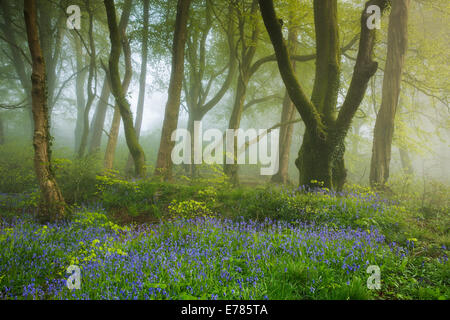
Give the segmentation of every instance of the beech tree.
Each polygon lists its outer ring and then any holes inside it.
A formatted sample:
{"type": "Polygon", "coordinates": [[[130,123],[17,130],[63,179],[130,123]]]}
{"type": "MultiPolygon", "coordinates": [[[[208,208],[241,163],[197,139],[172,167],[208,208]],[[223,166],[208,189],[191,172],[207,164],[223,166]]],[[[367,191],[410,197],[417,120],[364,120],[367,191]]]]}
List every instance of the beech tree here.
{"type": "Polygon", "coordinates": [[[91,125],[89,144],[89,153],[91,154],[95,152],[100,150],[106,115],[108,108],[108,103],[111,92],[109,81],[108,74],[105,74],[100,95],[91,125]]]}
{"type": "Polygon", "coordinates": [[[155,170],[155,175],[159,175],[166,180],[171,179],[172,169],[171,153],[175,142],[171,140],[172,132],[177,128],[178,122],[184,67],[184,60],[185,46],[187,35],[187,22],[189,15],[189,8],[192,0],[178,0],[172,51],[172,67],[166,107],[158,155],[155,170]]]}
{"type": "Polygon", "coordinates": [[[145,164],[145,156],[143,150],[138,141],[135,129],[133,123],[133,118],[129,104],[125,97],[124,89],[120,80],[118,64],[121,50],[121,36],[117,24],[116,14],[114,2],[113,0],[104,0],[106,10],[111,43],[111,49],[109,61],[109,68],[112,92],[114,96],[121,115],[124,127],[126,142],[134,161],[135,169],[135,175],[138,177],[145,177],[146,173],[145,164]]]}
{"type": "MultiPolygon", "coordinates": [[[[147,67],[148,55],[148,45],[149,23],[149,7],[150,5],[149,0],[143,0],[143,27],[141,43],[141,62],[139,78],[139,88],[135,126],[138,141],[140,136],[143,117],[145,95],[146,85],[147,67]]],[[[130,153],[127,163],[127,167],[130,168],[132,164],[132,158],[130,153]]]]}
{"type": "MultiPolygon", "coordinates": [[[[122,39],[122,47],[124,55],[125,67],[125,73],[122,81],[123,93],[127,92],[132,76],[131,50],[129,42],[126,35],[126,28],[128,24],[131,10],[132,0],[126,0],[123,8],[118,30],[122,39]]],[[[104,159],[104,168],[108,170],[112,169],[119,135],[120,124],[121,116],[119,108],[116,103],[114,110],[111,126],[109,131],[107,144],[104,159]]],[[[108,68],[104,66],[107,81],[110,82],[110,73],[108,68]]],[[[108,84],[109,88],[112,85],[108,84]]]]}
{"type": "Polygon", "coordinates": [[[65,202],[60,190],[54,177],[51,162],[49,111],[47,100],[47,90],[45,60],[43,54],[40,43],[37,19],[36,3],[35,0],[24,0],[24,16],[29,49],[30,51],[32,63],[31,86],[32,109],[34,124],[34,134],[33,138],[34,154],[34,165],[42,196],[42,200],[44,205],[40,214],[41,221],[53,221],[63,218],[65,214],[65,202]]]}
{"type": "MultiPolygon", "coordinates": [[[[289,157],[291,146],[294,123],[291,123],[296,115],[294,106],[286,89],[283,99],[281,117],[281,124],[285,124],[280,127],[279,144],[279,170],[271,179],[272,182],[281,183],[285,184],[289,182],[288,173],[289,157]]],[[[296,54],[298,45],[297,38],[298,32],[297,27],[292,24],[288,25],[288,48],[290,55],[296,54]]],[[[292,66],[294,71],[296,70],[295,65],[295,59],[292,66]]]]}
{"type": "Polygon", "coordinates": [[[366,9],[371,5],[377,5],[384,12],[388,4],[388,0],[373,0],[367,1],[361,16],[361,31],[357,58],[351,82],[342,105],[337,111],[337,100],[338,92],[341,87],[340,74],[341,49],[339,45],[339,27],[337,19],[337,0],[314,0],[314,21],[316,37],[316,73],[311,98],[307,97],[293,70],[290,55],[283,37],[281,20],[277,18],[272,0],[259,0],[260,11],[273,46],[281,76],[291,99],[300,115],[306,127],[301,148],[295,163],[300,173],[300,185],[314,185],[316,181],[322,182],[324,186],[330,188],[341,189],[345,181],[346,175],[343,156],[345,151],[344,141],[352,120],[364,96],[369,81],[378,68],[378,64],[372,58],[375,41],[376,30],[368,28],[367,20],[370,16],[366,9]]]}
{"type": "MultiPolygon", "coordinates": [[[[183,83],[188,116],[188,123],[187,128],[193,138],[194,134],[194,122],[202,120],[204,116],[218,104],[230,88],[236,73],[237,61],[235,54],[235,24],[233,20],[233,4],[227,4],[228,12],[225,21],[216,16],[225,32],[225,36],[228,49],[228,54],[225,67],[216,67],[216,65],[211,66],[207,58],[208,49],[207,44],[207,39],[212,33],[214,19],[213,15],[219,8],[214,9],[212,1],[207,0],[205,4],[204,16],[204,23],[200,27],[193,24],[187,38],[186,60],[187,64],[187,76],[183,83]],[[215,93],[211,95],[213,84],[217,84],[219,77],[226,72],[226,75],[219,88],[215,93]],[[210,70],[214,68],[215,66],[217,70],[210,70]]],[[[196,172],[196,165],[187,165],[188,172],[195,176],[196,172]]],[[[193,148],[194,142],[191,138],[191,154],[193,154],[193,148]]],[[[217,51],[213,54],[217,57],[217,51]]]]}
{"type": "Polygon", "coordinates": [[[96,48],[94,38],[94,15],[93,10],[91,6],[90,0],[85,0],[86,9],[88,12],[89,28],[88,32],[89,42],[89,68],[88,72],[87,93],[87,98],[86,103],[83,109],[83,119],[82,132],[79,147],[77,152],[79,157],[83,157],[83,156],[87,147],[89,130],[89,114],[96,94],[95,92],[94,85],[96,69],[96,58],[97,60],[96,48]]]}
{"type": "MultiPolygon", "coordinates": [[[[389,170],[395,117],[399,99],[402,75],[404,62],[407,49],[408,35],[408,13],[410,0],[397,0],[392,2],[392,6],[389,21],[387,51],[387,55],[383,81],[382,98],[381,106],[377,115],[375,127],[370,172],[370,184],[374,187],[383,187],[389,178],[389,170]]],[[[409,160],[406,152],[402,148],[400,153],[402,162],[407,168],[409,160]]]]}
{"type": "Polygon", "coordinates": [[[80,150],[81,136],[83,132],[83,126],[84,120],[83,116],[86,104],[86,101],[84,93],[84,88],[86,76],[87,75],[83,57],[84,57],[81,41],[77,34],[73,33],[73,37],[76,56],[76,86],[75,90],[76,94],[77,109],[77,113],[76,124],[74,133],[75,139],[75,154],[80,150]]]}

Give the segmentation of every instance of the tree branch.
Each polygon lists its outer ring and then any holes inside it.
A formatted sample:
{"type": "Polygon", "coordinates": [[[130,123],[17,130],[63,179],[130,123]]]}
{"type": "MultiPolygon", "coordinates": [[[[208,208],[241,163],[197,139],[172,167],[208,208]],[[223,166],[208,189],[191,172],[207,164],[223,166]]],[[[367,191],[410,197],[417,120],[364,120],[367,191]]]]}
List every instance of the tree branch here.
{"type": "Polygon", "coordinates": [[[366,2],[366,4],[361,16],[361,34],[358,52],[352,78],[346,97],[340,110],[336,122],[336,128],[338,131],[338,135],[345,135],[349,128],[352,120],[356,112],[364,97],[369,81],[376,71],[378,67],[378,63],[373,60],[373,51],[375,43],[376,33],[375,29],[370,30],[367,26],[367,20],[369,17],[369,13],[367,13],[367,8],[372,5],[378,5],[383,13],[388,6],[389,0],[371,0],[366,2]]]}
{"type": "Polygon", "coordinates": [[[273,3],[273,0],[259,0],[260,10],[267,30],[274,48],[281,76],[284,82],[288,93],[297,110],[300,114],[308,131],[324,140],[326,136],[320,115],[315,107],[306,95],[303,89],[298,81],[293,69],[290,57],[282,33],[281,25],[276,15],[273,3]]]}

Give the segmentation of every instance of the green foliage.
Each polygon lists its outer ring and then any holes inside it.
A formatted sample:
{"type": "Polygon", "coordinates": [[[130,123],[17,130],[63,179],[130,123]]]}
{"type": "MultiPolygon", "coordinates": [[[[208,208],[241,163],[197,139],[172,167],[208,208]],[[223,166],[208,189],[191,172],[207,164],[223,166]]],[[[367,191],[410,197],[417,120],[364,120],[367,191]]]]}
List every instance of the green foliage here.
{"type": "Polygon", "coordinates": [[[253,221],[235,221],[214,219],[178,220],[139,230],[120,226],[110,221],[103,212],[83,210],[75,213],[71,223],[56,225],[40,225],[25,219],[10,224],[0,223],[0,243],[3,249],[0,253],[0,297],[8,299],[193,299],[436,299],[448,299],[450,294],[448,261],[442,258],[419,257],[412,244],[406,248],[391,245],[375,234],[347,229],[333,230],[323,226],[300,226],[272,221],[258,224],[253,221]],[[67,265],[77,264],[82,270],[81,290],[69,291],[65,284],[67,265]],[[366,285],[368,264],[378,264],[381,269],[381,290],[369,290],[366,285]]]}
{"type": "Polygon", "coordinates": [[[171,217],[180,217],[186,219],[191,219],[199,217],[213,217],[214,215],[212,211],[207,207],[206,203],[202,201],[190,200],[178,202],[177,200],[173,200],[168,207],[169,215],[171,217]]]}
{"type": "Polygon", "coordinates": [[[102,170],[102,162],[96,153],[95,155],[89,155],[85,157],[71,160],[66,158],[58,158],[53,161],[55,169],[56,180],[62,192],[66,202],[74,204],[79,204],[91,200],[96,191],[96,177],[102,170]]]}
{"type": "Polygon", "coordinates": [[[0,193],[14,193],[29,192],[37,187],[37,181],[34,170],[33,157],[33,148],[30,144],[26,146],[22,144],[11,143],[3,145],[0,145],[0,193]]]}
{"type": "MultiPolygon", "coordinates": [[[[216,203],[217,190],[215,186],[217,181],[213,178],[213,183],[208,183],[204,181],[192,183],[191,179],[185,177],[185,183],[164,183],[156,180],[148,179],[144,179],[132,181],[120,177],[117,171],[111,171],[97,176],[97,189],[96,196],[103,206],[107,211],[120,212],[121,216],[143,217],[161,219],[165,214],[167,217],[182,216],[188,217],[195,216],[212,216],[216,203]]],[[[217,185],[222,186],[222,179],[217,185]]]]}
{"type": "MultiPolygon", "coordinates": [[[[26,196],[22,205],[28,207],[36,205],[36,197],[38,185],[34,170],[33,159],[33,150],[32,146],[26,146],[22,144],[9,144],[0,146],[0,184],[0,192],[9,194],[14,193],[22,193],[31,194],[31,197],[26,196]]],[[[66,201],[71,204],[85,202],[92,198],[95,192],[96,175],[102,171],[102,163],[98,155],[90,155],[80,159],[70,159],[66,157],[54,158],[52,163],[56,179],[66,201]]]]}

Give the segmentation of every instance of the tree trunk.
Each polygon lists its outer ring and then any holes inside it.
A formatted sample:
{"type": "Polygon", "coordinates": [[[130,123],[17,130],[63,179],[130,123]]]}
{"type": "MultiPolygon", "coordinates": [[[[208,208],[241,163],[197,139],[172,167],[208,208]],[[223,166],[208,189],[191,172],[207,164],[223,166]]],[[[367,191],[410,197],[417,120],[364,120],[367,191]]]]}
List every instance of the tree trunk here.
{"type": "Polygon", "coordinates": [[[314,0],[314,20],[316,36],[316,76],[311,99],[308,99],[293,70],[290,55],[283,38],[281,21],[276,16],[273,1],[269,0],[259,0],[259,5],[264,22],[274,49],[280,73],[290,97],[301,117],[306,127],[303,141],[296,164],[300,174],[300,185],[314,185],[319,183],[325,187],[341,189],[345,181],[346,173],[344,162],[344,140],[356,112],[365,94],[368,82],[377,69],[378,64],[372,60],[373,50],[375,42],[375,31],[367,28],[367,20],[369,16],[366,9],[371,5],[378,5],[383,13],[388,4],[388,0],[371,0],[367,2],[361,16],[361,30],[358,54],[351,82],[342,106],[337,113],[337,96],[340,86],[340,60],[339,31],[337,17],[337,0],[314,0]]]}
{"type": "Polygon", "coordinates": [[[54,16],[51,14],[54,9],[53,4],[48,1],[38,1],[37,3],[39,22],[39,35],[43,56],[46,62],[47,101],[49,110],[49,121],[51,122],[52,111],[57,99],[55,95],[58,81],[58,73],[57,68],[61,53],[62,41],[66,27],[66,19],[65,15],[62,11],[58,10],[58,16],[56,19],[55,25],[52,25],[52,21],[54,20],[54,16]]]}
{"type": "Polygon", "coordinates": [[[100,96],[91,126],[92,129],[91,132],[89,148],[89,153],[91,154],[100,150],[104,126],[106,115],[108,108],[108,103],[109,97],[111,92],[109,82],[109,76],[107,73],[104,78],[102,89],[100,96]]]}
{"type": "MultiPolygon", "coordinates": [[[[208,102],[207,99],[210,94],[210,90],[216,78],[226,70],[223,70],[207,79],[205,70],[209,69],[206,57],[207,47],[207,40],[212,28],[213,23],[212,16],[212,5],[208,0],[206,3],[205,18],[206,22],[200,33],[198,30],[192,30],[190,36],[192,40],[187,42],[187,49],[186,60],[188,68],[188,76],[189,82],[184,82],[184,88],[186,99],[186,103],[189,115],[188,124],[188,130],[193,138],[194,121],[201,121],[205,115],[219,103],[230,87],[235,76],[237,67],[237,63],[234,40],[235,36],[235,24],[233,21],[234,4],[230,3],[228,7],[228,24],[226,33],[229,52],[228,65],[224,68],[228,70],[227,76],[220,88],[212,97],[208,102]],[[202,84],[208,80],[205,86],[202,84]]],[[[196,177],[198,172],[198,165],[194,164],[186,164],[185,167],[187,174],[196,177]]],[[[194,155],[193,145],[193,141],[191,138],[191,155],[194,155]]]]}
{"type": "MultiPolygon", "coordinates": [[[[138,97],[136,117],[135,124],[137,139],[139,140],[140,136],[143,117],[146,83],[147,68],[148,54],[148,43],[149,21],[149,0],[144,0],[143,7],[143,31],[141,43],[141,66],[139,82],[139,93],[138,97]]],[[[127,171],[131,168],[133,162],[131,154],[129,154],[126,167],[127,171]]]]}
{"type": "MultiPolygon", "coordinates": [[[[102,136],[104,129],[104,125],[108,104],[109,97],[111,93],[111,79],[109,70],[105,66],[105,75],[101,95],[97,107],[96,113],[94,114],[92,135],[91,136],[91,143],[89,148],[89,152],[92,153],[100,150],[102,136]]],[[[113,123],[111,127],[111,131],[116,134],[115,138],[116,142],[112,141],[112,146],[106,150],[105,157],[109,158],[107,167],[112,168],[116,143],[117,142],[120,123],[120,117],[116,119],[120,115],[120,111],[117,115],[114,110],[113,123]],[[117,125],[117,134],[116,129],[112,129],[117,125]]],[[[124,3],[118,29],[119,34],[125,39],[125,33],[129,20],[131,10],[132,0],[126,0],[124,3]]],[[[124,83],[131,80],[131,61],[129,45],[126,41],[122,41],[125,59],[125,74],[123,82],[124,83]],[[130,80],[126,80],[129,76],[130,80]]],[[[112,136],[108,135],[108,144],[112,136]]]]}
{"type": "Polygon", "coordinates": [[[328,145],[323,140],[316,137],[306,130],[304,135],[302,144],[297,158],[295,162],[300,174],[300,184],[301,186],[305,185],[316,186],[321,182],[326,187],[332,186],[332,172],[331,168],[332,164],[332,153],[328,145]]]}
{"type": "Polygon", "coordinates": [[[108,140],[105,153],[104,163],[104,167],[106,170],[110,170],[114,167],[113,166],[114,157],[118,139],[121,118],[120,117],[120,112],[117,106],[116,106],[114,110],[113,118],[111,126],[108,137],[108,140]]]}
{"type": "Polygon", "coordinates": [[[171,153],[175,143],[171,139],[172,132],[177,129],[180,106],[180,102],[184,69],[184,56],[187,33],[187,22],[189,15],[189,8],[192,0],[178,0],[174,35],[172,53],[172,67],[168,95],[168,100],[166,105],[165,114],[161,137],[159,150],[155,170],[155,175],[159,175],[166,180],[171,179],[172,173],[172,168],[171,153]]]}
{"type": "MultiPolygon", "coordinates": [[[[288,172],[289,161],[289,157],[291,146],[293,130],[293,123],[288,124],[280,127],[279,148],[279,169],[277,173],[271,177],[271,181],[275,183],[280,183],[285,184],[289,183],[288,172]]],[[[285,96],[283,100],[281,120],[281,123],[288,123],[294,120],[295,112],[295,108],[286,91],[285,96]]]]}
{"type": "Polygon", "coordinates": [[[65,202],[53,174],[51,164],[50,131],[48,119],[48,111],[46,91],[45,63],[40,44],[38,34],[37,16],[35,0],[24,0],[24,14],[28,43],[32,59],[32,73],[31,77],[32,87],[32,108],[35,127],[34,131],[33,144],[35,152],[34,157],[34,166],[41,190],[43,205],[43,209],[40,213],[42,221],[54,221],[63,218],[65,213],[65,202]]]}
{"type": "Polygon", "coordinates": [[[398,0],[392,2],[392,9],[389,20],[387,54],[386,64],[383,82],[382,100],[380,109],[377,116],[374,132],[374,137],[372,153],[370,176],[370,183],[372,187],[383,187],[388,182],[392,143],[394,128],[395,116],[399,98],[402,72],[407,48],[407,35],[408,12],[410,0],[398,0]]]}
{"type": "Polygon", "coordinates": [[[110,33],[111,47],[111,51],[109,61],[109,67],[111,83],[111,88],[121,115],[124,127],[126,142],[131,154],[132,154],[135,166],[135,175],[138,177],[145,177],[146,173],[145,164],[145,156],[143,150],[138,141],[135,129],[133,123],[133,118],[128,101],[126,100],[124,88],[120,80],[119,70],[118,66],[121,48],[121,39],[125,38],[120,33],[117,25],[115,8],[113,0],[106,0],[104,1],[107,14],[108,24],[110,33]]]}
{"type": "Polygon", "coordinates": [[[198,169],[199,169],[197,164],[193,163],[194,155],[194,139],[195,135],[194,130],[194,125],[196,121],[201,121],[204,115],[203,114],[199,114],[195,111],[191,111],[189,114],[187,128],[188,132],[189,131],[191,138],[191,146],[190,144],[191,152],[191,156],[192,162],[191,164],[187,164],[186,163],[185,168],[187,175],[194,177],[194,178],[198,176],[198,169]]]}
{"type": "Polygon", "coordinates": [[[4,128],[2,115],[0,113],[0,145],[3,145],[5,142],[4,128]]]}
{"type": "MultiPolygon", "coordinates": [[[[119,134],[121,116],[120,109],[116,103],[114,110],[113,118],[108,138],[105,154],[104,168],[110,171],[113,167],[113,165],[119,134]]],[[[127,92],[131,79],[132,75],[131,50],[125,34],[123,34],[123,46],[125,65],[125,73],[122,85],[124,92],[127,92]]]]}
{"type": "MultiPolygon", "coordinates": [[[[275,183],[280,183],[285,184],[289,182],[288,175],[289,157],[291,146],[293,130],[294,125],[291,123],[280,128],[279,147],[279,169],[277,173],[273,175],[271,181],[275,183]]],[[[281,118],[281,123],[287,123],[295,119],[295,107],[291,100],[287,91],[286,92],[283,100],[281,118]]],[[[290,26],[288,33],[288,41],[289,51],[291,55],[295,55],[297,50],[297,31],[294,27],[290,26]]],[[[295,61],[292,61],[294,72],[295,70],[295,61]]]]}
{"type": "Polygon", "coordinates": [[[9,6],[11,3],[8,4],[7,1],[0,1],[0,8],[2,11],[2,15],[5,23],[0,24],[4,35],[8,43],[9,50],[10,52],[11,62],[15,69],[18,77],[22,86],[24,90],[24,95],[26,96],[27,102],[26,112],[29,120],[29,126],[25,127],[30,129],[27,130],[31,141],[33,139],[34,127],[34,123],[31,105],[31,90],[29,78],[30,78],[28,68],[24,59],[20,52],[19,47],[13,46],[18,42],[16,38],[16,33],[12,27],[13,23],[11,20],[12,15],[9,6]]]}
{"type": "Polygon", "coordinates": [[[76,125],[74,134],[75,138],[75,153],[78,152],[80,146],[82,131],[83,133],[83,115],[86,102],[84,92],[84,84],[86,77],[86,72],[84,68],[83,61],[83,54],[81,42],[77,34],[74,34],[74,40],[76,56],[76,67],[77,71],[76,80],[76,90],[77,112],[76,125]]]}
{"type": "Polygon", "coordinates": [[[93,89],[93,83],[96,70],[96,53],[94,37],[93,33],[94,31],[94,15],[90,7],[89,1],[87,2],[89,17],[89,32],[88,30],[89,38],[90,55],[89,60],[89,71],[87,87],[87,99],[86,104],[84,108],[83,115],[83,128],[79,147],[78,152],[78,157],[83,157],[87,146],[87,142],[89,133],[89,115],[92,104],[95,97],[95,93],[93,89]]]}
{"type": "MultiPolygon", "coordinates": [[[[247,87],[249,79],[245,70],[242,70],[238,78],[238,83],[236,91],[234,104],[228,127],[228,129],[239,129],[245,100],[247,87]]],[[[239,185],[238,164],[228,164],[224,161],[224,173],[230,178],[230,182],[234,185],[239,185]]],[[[237,141],[237,136],[234,139],[234,160],[236,163],[238,150],[237,141]]]]}
{"type": "MultiPolygon", "coordinates": [[[[260,32],[257,22],[253,20],[250,24],[252,26],[250,43],[247,42],[245,32],[245,28],[247,16],[253,17],[256,13],[258,4],[256,0],[252,1],[250,12],[239,12],[238,17],[239,32],[240,34],[239,42],[241,43],[240,56],[239,74],[232,113],[229,122],[228,129],[238,129],[240,126],[246,95],[247,87],[252,74],[252,63],[256,52],[256,48],[260,32]]],[[[224,160],[224,171],[230,179],[230,181],[234,186],[239,185],[239,177],[238,173],[239,169],[238,164],[228,164],[224,160]]],[[[237,137],[234,137],[234,160],[236,163],[238,152],[237,137]]]]}
{"type": "Polygon", "coordinates": [[[411,175],[414,173],[412,165],[412,162],[408,151],[404,148],[399,148],[400,157],[403,171],[406,174],[411,175]]]}

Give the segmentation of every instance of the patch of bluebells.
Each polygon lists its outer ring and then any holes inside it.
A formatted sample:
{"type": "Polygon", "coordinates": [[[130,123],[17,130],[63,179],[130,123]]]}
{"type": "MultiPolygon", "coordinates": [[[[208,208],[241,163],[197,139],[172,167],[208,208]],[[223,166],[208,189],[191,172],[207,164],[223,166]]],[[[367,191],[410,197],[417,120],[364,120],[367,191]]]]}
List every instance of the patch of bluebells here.
{"type": "Polygon", "coordinates": [[[392,240],[396,238],[398,231],[404,228],[403,222],[400,226],[398,221],[403,221],[407,211],[403,206],[396,202],[382,198],[381,196],[370,190],[362,192],[348,190],[340,192],[321,187],[301,186],[295,189],[287,187],[260,189],[246,195],[241,206],[233,209],[240,211],[239,215],[249,218],[257,219],[261,217],[268,217],[278,220],[294,221],[299,220],[310,223],[323,224],[340,228],[349,227],[370,230],[371,227],[375,227],[392,240]]]}
{"type": "Polygon", "coordinates": [[[286,265],[293,262],[304,266],[311,275],[304,285],[312,297],[320,291],[320,286],[325,285],[322,277],[315,277],[312,271],[320,269],[334,278],[334,282],[348,283],[355,277],[366,277],[365,272],[368,265],[380,265],[394,263],[409,253],[407,248],[403,248],[394,243],[387,244],[383,235],[376,229],[367,230],[322,226],[298,221],[291,223],[267,219],[262,222],[240,220],[236,221],[214,218],[201,218],[186,220],[177,220],[157,225],[141,225],[134,228],[117,228],[105,222],[106,218],[100,213],[81,212],[79,217],[68,223],[40,225],[24,220],[18,220],[10,224],[4,223],[0,226],[0,238],[2,249],[0,253],[0,298],[7,299],[180,299],[189,298],[212,299],[271,299],[266,288],[271,276],[282,269],[287,273],[286,265]],[[66,279],[70,276],[64,272],[69,265],[74,263],[81,268],[81,290],[66,289],[66,279]]]}

